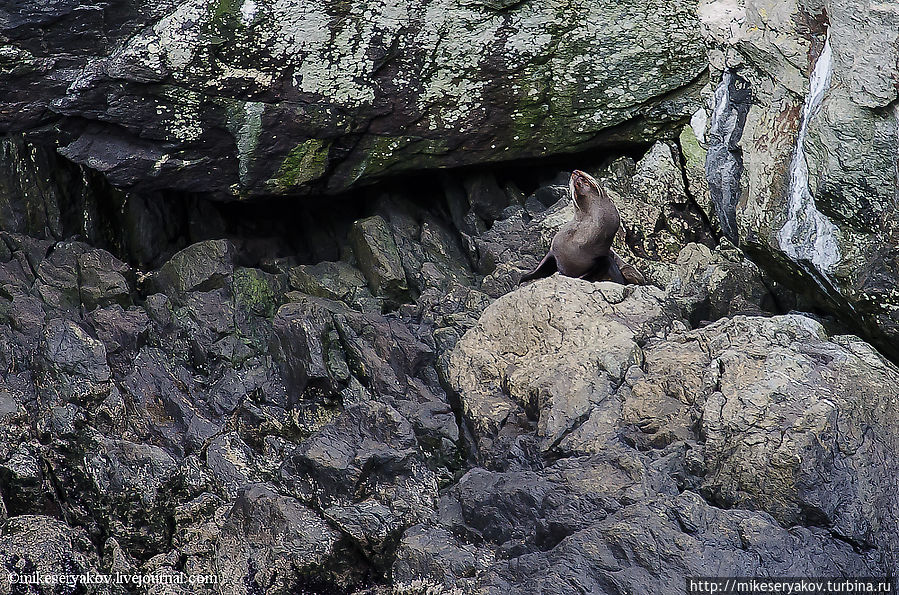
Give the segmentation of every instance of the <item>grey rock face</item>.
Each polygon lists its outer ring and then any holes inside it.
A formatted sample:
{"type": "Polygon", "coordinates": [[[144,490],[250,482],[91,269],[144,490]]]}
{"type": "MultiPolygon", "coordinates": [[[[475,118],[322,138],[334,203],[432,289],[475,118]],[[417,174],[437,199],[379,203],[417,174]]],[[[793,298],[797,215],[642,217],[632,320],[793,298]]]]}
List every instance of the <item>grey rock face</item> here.
{"type": "Polygon", "coordinates": [[[293,592],[305,585],[297,582],[296,576],[304,571],[321,572],[329,557],[336,555],[335,547],[340,536],[316,514],[290,498],[275,493],[263,486],[251,486],[241,493],[225,520],[215,544],[215,560],[223,579],[220,592],[232,594],[259,592],[285,594],[293,592]]]}
{"type": "Polygon", "coordinates": [[[91,310],[98,306],[104,306],[115,303],[125,306],[129,305],[131,288],[124,275],[130,274],[130,268],[105,250],[94,250],[78,256],[78,268],[81,300],[87,310],[91,310]]]}
{"type": "Polygon", "coordinates": [[[880,462],[899,435],[899,426],[889,408],[898,370],[856,337],[829,336],[818,323],[799,315],[768,318],[737,316],[691,332],[673,317],[654,325],[652,293],[597,299],[608,287],[555,276],[496,300],[453,350],[448,374],[462,401],[488,469],[473,469],[441,498],[438,525],[467,539],[455,544],[435,529],[434,538],[446,544],[440,555],[420,536],[403,543],[394,570],[394,580],[410,580],[412,569],[440,585],[447,570],[467,563],[468,575],[460,584],[470,592],[510,589],[528,592],[565,592],[572,584],[586,592],[676,593],[678,580],[712,567],[729,575],[774,575],[802,567],[811,575],[895,568],[896,554],[890,536],[897,521],[891,494],[896,493],[895,471],[880,462]],[[567,415],[578,418],[554,444],[552,463],[542,456],[548,427],[559,419],[560,400],[545,398],[559,382],[580,386],[590,377],[595,382],[611,376],[599,401],[568,401],[567,415]],[[625,358],[616,379],[607,362],[617,343],[609,333],[638,342],[639,358],[625,358]],[[530,411],[515,413],[522,394],[531,396],[530,411]],[[477,544],[478,553],[466,554],[465,544],[477,544]],[[711,547],[716,552],[713,561],[701,553],[711,547]],[[540,381],[550,371],[555,383],[540,381]],[[502,326],[503,338],[489,334],[502,326]]]}
{"type": "Polygon", "coordinates": [[[466,416],[471,422],[477,439],[491,444],[506,424],[519,415],[537,421],[537,433],[543,449],[564,448],[586,423],[587,427],[604,425],[590,416],[603,419],[613,416],[616,405],[609,397],[631,366],[640,364],[642,353],[638,343],[671,324],[671,316],[663,310],[663,291],[649,287],[627,287],[610,283],[595,283],[559,277],[552,283],[536,283],[501,298],[485,311],[475,327],[467,332],[451,354],[448,366],[448,379],[460,396],[466,416]],[[533,320],[541,320],[544,324],[527,324],[533,320]],[[623,303],[620,316],[615,307],[623,303]]]}
{"type": "Polygon", "coordinates": [[[291,287],[307,295],[329,299],[357,305],[363,309],[376,309],[377,303],[369,291],[366,279],[358,269],[344,262],[323,262],[315,265],[301,265],[290,270],[289,277],[291,287]]]}
{"type": "Polygon", "coordinates": [[[693,325],[739,314],[762,314],[776,310],[778,296],[773,293],[761,270],[736,248],[724,240],[714,251],[701,244],[690,243],[682,249],[673,265],[646,265],[648,278],[653,282],[666,288],[669,298],[678,304],[683,317],[693,325]]]}
{"type": "MultiPolygon", "coordinates": [[[[47,516],[31,515],[21,515],[5,521],[0,532],[0,558],[7,573],[15,573],[25,576],[35,574],[45,575],[64,573],[76,575],[83,574],[97,574],[100,566],[98,556],[95,549],[84,532],[72,528],[60,521],[47,516]]],[[[32,592],[51,593],[51,589],[68,589],[71,585],[45,585],[32,592]]],[[[26,585],[16,585],[6,582],[7,592],[13,592],[26,585]]],[[[108,593],[108,589],[100,588],[90,592],[101,593],[108,593]]]]}
{"type": "Polygon", "coordinates": [[[103,344],[89,336],[81,327],[73,323],[59,319],[49,321],[44,335],[43,354],[47,361],[58,372],[81,376],[89,380],[97,382],[103,382],[108,380],[110,376],[109,368],[106,362],[106,353],[103,344]]]}
{"type": "Polygon", "coordinates": [[[28,233],[38,236],[49,230],[52,237],[59,237],[62,232],[62,226],[59,199],[56,195],[57,190],[67,187],[66,180],[57,185],[50,182],[54,180],[51,172],[56,164],[53,156],[38,150],[20,138],[8,137],[0,141],[0,210],[0,228],[9,232],[28,233]]]}
{"type": "Polygon", "coordinates": [[[870,465],[869,460],[886,460],[896,438],[892,388],[896,382],[896,369],[866,344],[853,337],[836,337],[829,341],[819,325],[802,318],[772,319],[768,321],[737,320],[707,328],[699,336],[715,335],[709,352],[719,369],[718,390],[705,403],[703,417],[708,472],[704,487],[716,500],[767,510],[785,526],[796,523],[828,527],[834,534],[865,548],[877,541],[893,564],[897,553],[886,537],[896,527],[894,477],[890,463],[870,465]],[[786,361],[790,362],[788,378],[776,373],[786,361]],[[773,439],[771,431],[780,431],[781,436],[773,439]],[[764,360],[754,355],[765,351],[764,360]]]}
{"type": "Polygon", "coordinates": [[[377,216],[358,221],[354,225],[351,238],[355,255],[374,295],[386,296],[394,300],[400,300],[408,288],[404,270],[392,231],[382,217],[377,216]]]}
{"type": "Polygon", "coordinates": [[[215,240],[195,244],[175,254],[154,276],[152,283],[154,288],[164,293],[172,293],[177,300],[191,291],[211,291],[225,286],[233,271],[233,249],[227,241],[215,240]]]}
{"type": "MultiPolygon", "coordinates": [[[[802,315],[764,317],[767,311],[790,307],[763,272],[726,241],[716,242],[710,198],[694,175],[705,159],[681,137],[680,143],[658,142],[641,159],[619,158],[602,168],[583,166],[603,178],[627,223],[614,248],[638,263],[651,284],[632,288],[554,277],[518,289],[518,274],[535,263],[572,208],[557,171],[467,172],[409,190],[378,191],[336,214],[284,224],[308,250],[263,235],[275,232],[246,205],[216,206],[196,200],[184,238],[163,242],[131,268],[84,239],[53,242],[0,231],[0,550],[3,560],[113,572],[180,577],[210,574],[219,586],[165,592],[318,593],[676,593],[687,575],[879,575],[896,574],[896,414],[897,368],[855,337],[837,335],[802,315]],[[25,543],[22,526],[46,544],[25,543]]],[[[522,10],[543,10],[518,3],[480,2],[463,9],[506,17],[522,10]]],[[[311,173],[326,150],[313,142],[295,157],[311,173]]],[[[669,94],[672,115],[690,101],[669,94]]],[[[145,197],[162,222],[172,214],[145,197]]]]}
{"type": "MultiPolygon", "coordinates": [[[[745,169],[739,180],[739,196],[733,215],[741,246],[765,262],[765,267],[821,296],[830,309],[841,312],[846,319],[861,320],[870,336],[878,337],[882,348],[890,350],[897,332],[897,296],[894,289],[896,199],[899,186],[899,112],[897,108],[897,15],[891,7],[875,3],[790,1],[772,10],[769,2],[704,2],[699,13],[709,45],[715,83],[723,70],[725,82],[738,76],[747,83],[752,99],[739,142],[745,169]]],[[[722,92],[713,109],[713,130],[730,109],[722,92]]],[[[720,180],[736,197],[737,180],[735,171],[720,180]]],[[[709,151],[709,169],[721,173],[724,162],[709,151]]]]}
{"type": "Polygon", "coordinates": [[[60,128],[59,151],[69,159],[104,173],[114,184],[128,187],[212,192],[227,196],[294,193],[312,188],[332,192],[396,172],[543,156],[624,140],[642,141],[697,109],[695,81],[706,67],[693,4],[681,1],[544,3],[432,1],[309,6],[301,2],[170,2],[159,0],[140,7],[121,4],[107,14],[101,5],[18,5],[2,8],[3,51],[11,66],[0,71],[0,85],[16,91],[3,100],[1,131],[20,131],[51,123],[60,128]]]}

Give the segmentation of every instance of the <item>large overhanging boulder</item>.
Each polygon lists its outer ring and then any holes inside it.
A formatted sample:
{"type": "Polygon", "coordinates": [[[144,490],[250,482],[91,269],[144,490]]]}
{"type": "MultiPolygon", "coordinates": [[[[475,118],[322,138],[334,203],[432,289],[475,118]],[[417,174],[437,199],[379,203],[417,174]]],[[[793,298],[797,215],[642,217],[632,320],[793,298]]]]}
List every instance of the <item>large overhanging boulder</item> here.
{"type": "Polygon", "coordinates": [[[700,6],[699,13],[710,48],[713,85],[717,85],[711,113],[707,170],[723,229],[771,270],[817,291],[848,318],[881,338],[881,347],[899,338],[899,294],[896,289],[899,241],[899,102],[899,11],[894,4],[847,0],[710,0],[700,6]]]}
{"type": "Polygon", "coordinates": [[[118,0],[79,2],[65,0],[51,3],[17,3],[0,7],[0,87],[13,90],[0,101],[0,131],[47,130],[65,157],[100,171],[119,187],[209,192],[225,197],[340,191],[397,172],[535,157],[579,150],[610,143],[646,141],[693,110],[707,63],[693,3],[683,0],[626,0],[519,2],[504,0],[368,0],[360,2],[304,2],[300,0],[153,0],[144,4],[118,0]]]}

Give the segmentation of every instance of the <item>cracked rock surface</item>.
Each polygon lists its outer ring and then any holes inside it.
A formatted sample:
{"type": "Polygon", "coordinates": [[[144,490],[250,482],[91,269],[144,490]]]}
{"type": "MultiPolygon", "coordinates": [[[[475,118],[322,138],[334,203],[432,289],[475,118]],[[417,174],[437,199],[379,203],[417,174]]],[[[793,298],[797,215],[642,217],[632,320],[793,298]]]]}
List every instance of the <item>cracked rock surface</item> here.
{"type": "MultiPolygon", "coordinates": [[[[0,86],[11,90],[0,102],[0,132],[35,132],[41,145],[104,175],[117,186],[148,191],[163,189],[213,193],[221,198],[337,192],[395,173],[551,155],[621,142],[645,142],[678,123],[699,107],[698,91],[707,66],[694,4],[683,0],[621,1],[552,0],[544,2],[418,0],[310,3],[297,0],[156,0],[145,2],[90,2],[16,3],[0,7],[0,86]]],[[[0,196],[0,210],[20,211],[0,196]]],[[[4,149],[24,153],[14,143],[4,149]]]]}
{"type": "MultiPolygon", "coordinates": [[[[80,239],[54,241],[0,231],[0,515],[0,561],[8,571],[68,570],[170,577],[215,576],[216,587],[169,585],[170,591],[239,594],[448,592],[675,593],[689,575],[885,575],[896,571],[896,468],[891,459],[899,441],[895,394],[899,371],[867,344],[800,314],[771,316],[790,301],[741,252],[706,227],[689,237],[673,233],[698,212],[672,176],[673,150],[659,145],[638,161],[622,158],[592,170],[608,183],[627,220],[650,210],[665,223],[638,237],[620,236],[616,248],[648,272],[649,286],[594,283],[556,276],[517,288],[519,275],[534,264],[572,208],[556,171],[527,196],[508,181],[483,172],[444,186],[439,208],[397,192],[381,193],[350,217],[321,223],[315,252],[301,252],[240,234],[194,241],[152,268],[134,266],[80,239]],[[645,249],[682,242],[676,257],[645,249]]],[[[211,207],[196,207],[213,225],[229,221],[211,207]]]]}
{"type": "Polygon", "coordinates": [[[710,97],[709,157],[708,168],[710,180],[730,165],[720,155],[738,154],[745,170],[715,183],[733,194],[725,208],[738,243],[771,274],[813,294],[861,328],[882,350],[891,352],[899,334],[899,295],[896,290],[897,259],[896,222],[899,170],[899,15],[894,4],[874,2],[791,0],[774,5],[764,0],[710,0],[700,3],[699,14],[708,47],[714,97],[710,97]]]}

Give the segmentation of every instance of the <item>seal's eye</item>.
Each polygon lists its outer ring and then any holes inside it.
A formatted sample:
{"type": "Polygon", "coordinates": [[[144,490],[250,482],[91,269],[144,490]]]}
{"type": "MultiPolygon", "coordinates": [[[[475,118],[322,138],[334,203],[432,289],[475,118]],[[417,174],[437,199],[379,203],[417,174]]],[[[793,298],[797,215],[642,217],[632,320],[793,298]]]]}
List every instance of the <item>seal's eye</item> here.
{"type": "Polygon", "coordinates": [[[572,187],[573,197],[578,208],[582,210],[587,210],[590,206],[597,194],[597,190],[589,180],[581,175],[573,179],[572,187]]]}
{"type": "Polygon", "coordinates": [[[594,194],[598,191],[588,179],[580,177],[575,181],[575,189],[578,194],[583,195],[589,195],[594,194]]]}

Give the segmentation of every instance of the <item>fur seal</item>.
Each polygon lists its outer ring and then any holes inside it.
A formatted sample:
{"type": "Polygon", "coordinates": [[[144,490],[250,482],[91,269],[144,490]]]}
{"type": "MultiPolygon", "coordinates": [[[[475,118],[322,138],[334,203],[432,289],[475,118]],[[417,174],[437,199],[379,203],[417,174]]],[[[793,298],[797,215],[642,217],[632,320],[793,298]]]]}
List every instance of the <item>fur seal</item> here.
{"type": "Polygon", "coordinates": [[[557,271],[563,275],[593,281],[612,281],[623,284],[644,284],[645,280],[636,268],[622,261],[611,248],[614,238],[620,227],[620,218],[618,210],[597,180],[583,171],[573,170],[569,182],[569,191],[575,202],[575,215],[554,237],[549,251],[535,270],[523,276],[521,282],[550,276],[557,271]]]}

